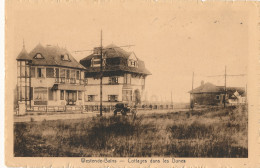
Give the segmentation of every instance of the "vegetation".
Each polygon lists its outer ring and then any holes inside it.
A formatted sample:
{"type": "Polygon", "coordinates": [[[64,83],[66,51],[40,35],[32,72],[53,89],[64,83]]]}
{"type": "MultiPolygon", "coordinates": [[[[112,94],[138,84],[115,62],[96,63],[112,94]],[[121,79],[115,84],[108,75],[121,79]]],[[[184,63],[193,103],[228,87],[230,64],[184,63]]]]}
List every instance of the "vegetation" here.
{"type": "Polygon", "coordinates": [[[149,157],[153,156],[176,157],[248,157],[248,128],[247,109],[244,107],[229,107],[225,109],[215,108],[210,108],[206,110],[198,110],[186,112],[179,112],[163,114],[156,114],[137,116],[136,118],[119,116],[115,117],[98,117],[85,119],[69,120],[45,121],[37,122],[33,121],[26,123],[16,123],[14,133],[14,150],[15,156],[27,156],[44,157],[57,156],[61,157],[65,156],[70,157],[92,156],[101,157],[149,157]]]}

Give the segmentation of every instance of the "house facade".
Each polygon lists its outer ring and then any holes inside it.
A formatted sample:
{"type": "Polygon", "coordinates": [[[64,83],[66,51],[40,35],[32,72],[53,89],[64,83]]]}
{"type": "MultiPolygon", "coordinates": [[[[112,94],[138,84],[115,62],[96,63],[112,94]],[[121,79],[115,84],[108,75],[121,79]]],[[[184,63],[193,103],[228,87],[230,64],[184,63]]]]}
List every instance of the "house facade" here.
{"type": "Polygon", "coordinates": [[[85,78],[87,82],[85,93],[85,107],[89,110],[98,110],[100,101],[100,86],[101,62],[103,66],[102,75],[102,99],[104,110],[108,109],[109,110],[114,107],[116,103],[120,102],[132,105],[136,104],[137,99],[143,99],[144,95],[145,87],[145,80],[147,76],[151,74],[145,67],[145,65],[143,61],[136,57],[135,52],[127,52],[119,47],[114,45],[110,45],[102,49],[103,61],[101,61],[101,51],[99,47],[95,48],[92,54],[79,61],[86,68],[85,73],[85,78]]]}
{"type": "Polygon", "coordinates": [[[226,87],[226,96],[224,96],[225,94],[225,87],[223,86],[217,86],[209,82],[205,83],[202,81],[200,86],[190,91],[189,91],[191,98],[191,103],[199,105],[220,105],[224,104],[224,100],[227,103],[234,105],[237,104],[242,104],[246,103],[245,93],[245,89],[241,87],[226,87]]]}
{"type": "Polygon", "coordinates": [[[24,46],[17,58],[17,94],[19,109],[19,114],[22,114],[26,111],[64,111],[68,108],[76,110],[82,108],[82,105],[84,105],[84,94],[86,82],[84,78],[84,72],[85,68],[75,60],[71,54],[64,48],[48,45],[44,47],[40,43],[28,54],[24,46]]]}

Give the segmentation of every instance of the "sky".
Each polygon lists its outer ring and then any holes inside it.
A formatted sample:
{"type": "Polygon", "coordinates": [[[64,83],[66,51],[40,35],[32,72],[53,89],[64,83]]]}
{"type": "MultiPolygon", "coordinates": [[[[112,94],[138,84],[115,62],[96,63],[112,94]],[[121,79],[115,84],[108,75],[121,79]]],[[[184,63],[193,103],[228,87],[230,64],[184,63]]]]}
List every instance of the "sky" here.
{"type": "MultiPolygon", "coordinates": [[[[188,92],[192,86],[192,74],[194,71],[194,87],[198,87],[202,81],[224,86],[224,76],[218,77],[207,77],[213,75],[224,75],[226,65],[228,74],[246,74],[248,69],[247,65],[248,61],[248,16],[246,11],[242,10],[234,5],[226,5],[220,9],[215,6],[190,4],[190,6],[184,3],[175,4],[167,3],[144,2],[140,3],[127,3],[123,1],[120,3],[113,3],[109,1],[83,1],[62,1],[65,3],[57,3],[57,1],[36,1],[33,3],[21,3],[15,0],[7,2],[6,25],[6,45],[8,49],[6,53],[6,69],[12,72],[13,81],[16,81],[16,58],[22,48],[24,39],[26,51],[30,52],[38,43],[56,45],[67,48],[78,61],[90,54],[90,52],[78,53],[74,53],[75,50],[90,50],[100,45],[100,34],[101,28],[103,33],[103,45],[106,46],[112,43],[119,46],[130,45],[135,45],[132,47],[126,47],[125,50],[135,52],[138,58],[144,61],[147,69],[153,74],[147,77],[146,84],[146,90],[149,96],[157,95],[160,100],[170,100],[172,91],[173,102],[189,102],[189,96],[188,92]]],[[[227,77],[227,86],[237,86],[244,87],[248,81],[246,76],[238,77],[227,77]]],[[[15,83],[11,83],[9,87],[15,87],[15,83]]]]}

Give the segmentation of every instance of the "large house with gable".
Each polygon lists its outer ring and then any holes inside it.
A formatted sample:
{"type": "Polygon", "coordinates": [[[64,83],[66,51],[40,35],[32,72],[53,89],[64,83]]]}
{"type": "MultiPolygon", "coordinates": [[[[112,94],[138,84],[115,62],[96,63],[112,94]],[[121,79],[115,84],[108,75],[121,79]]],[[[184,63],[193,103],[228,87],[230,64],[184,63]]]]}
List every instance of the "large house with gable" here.
{"type": "Polygon", "coordinates": [[[26,111],[65,111],[67,107],[73,110],[81,109],[84,104],[84,94],[86,82],[84,79],[85,68],[75,60],[71,54],[64,48],[49,45],[45,46],[38,44],[31,52],[27,53],[24,46],[17,58],[17,96],[19,108],[19,114],[22,114],[26,111]]]}
{"type": "Polygon", "coordinates": [[[198,105],[223,105],[224,103],[224,101],[228,104],[234,105],[239,104],[245,104],[246,102],[246,95],[245,88],[241,87],[226,87],[226,91],[224,86],[217,86],[209,82],[205,83],[202,81],[200,86],[197,87],[190,91],[189,92],[191,97],[192,103],[194,103],[198,105]],[[225,94],[226,93],[226,96],[224,96],[225,94]]]}
{"type": "MultiPolygon", "coordinates": [[[[103,61],[102,60],[103,67],[102,74],[103,92],[102,97],[103,105],[105,109],[111,109],[116,103],[120,102],[132,105],[134,105],[139,95],[142,100],[144,99],[145,84],[145,80],[147,76],[151,74],[145,67],[144,62],[137,57],[134,52],[128,52],[119,47],[112,44],[102,49],[103,61]]],[[[100,47],[95,47],[92,54],[80,60],[80,63],[86,68],[85,73],[85,79],[87,80],[87,84],[85,92],[85,105],[88,110],[98,110],[99,106],[100,98],[100,92],[99,85],[100,87],[101,55],[101,51],[100,47]]]]}
{"type": "MultiPolygon", "coordinates": [[[[48,112],[65,111],[72,110],[70,111],[80,110],[95,111],[99,110],[100,96],[100,68],[101,62],[100,47],[95,48],[93,53],[78,62],[75,59],[67,49],[57,46],[49,45],[45,46],[38,44],[29,54],[24,47],[17,57],[17,88],[18,114],[23,114],[30,111],[48,112]]],[[[121,102],[129,104],[134,104],[138,96],[144,99],[145,81],[146,77],[151,74],[146,68],[143,61],[136,57],[135,52],[128,52],[114,45],[109,45],[103,49],[103,89],[103,104],[104,110],[109,109],[113,109],[116,103],[121,102]]]]}

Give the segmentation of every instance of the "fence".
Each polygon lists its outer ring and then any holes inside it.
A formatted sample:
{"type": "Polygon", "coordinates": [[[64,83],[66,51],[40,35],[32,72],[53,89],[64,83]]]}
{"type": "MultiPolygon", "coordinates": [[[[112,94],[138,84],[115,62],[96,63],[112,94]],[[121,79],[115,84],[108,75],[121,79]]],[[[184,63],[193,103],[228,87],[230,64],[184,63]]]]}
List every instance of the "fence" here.
{"type": "MultiPolygon", "coordinates": [[[[99,112],[100,110],[100,106],[98,105],[93,105],[75,106],[48,106],[40,105],[38,106],[30,106],[32,107],[27,106],[26,108],[26,112],[29,113],[40,113],[59,112],[73,112],[77,113],[90,112],[99,112]]],[[[169,105],[152,104],[148,105],[142,105],[137,107],[137,110],[162,110],[173,109],[173,105],[169,105]]],[[[115,110],[115,106],[113,105],[104,105],[102,111],[106,113],[112,112],[115,110]]]]}
{"type": "Polygon", "coordinates": [[[26,108],[26,112],[82,112],[84,107],[82,106],[31,106],[31,108],[29,107],[26,108]]]}

